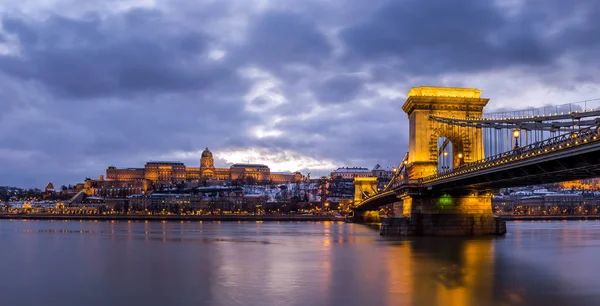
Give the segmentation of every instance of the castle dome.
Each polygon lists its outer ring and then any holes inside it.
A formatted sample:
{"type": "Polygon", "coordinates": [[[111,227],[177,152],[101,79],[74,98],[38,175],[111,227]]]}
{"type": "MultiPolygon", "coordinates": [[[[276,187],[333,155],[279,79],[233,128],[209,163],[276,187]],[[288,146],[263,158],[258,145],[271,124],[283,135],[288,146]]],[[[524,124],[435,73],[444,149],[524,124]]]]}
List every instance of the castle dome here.
{"type": "Polygon", "coordinates": [[[210,149],[206,148],[202,153],[202,157],[205,158],[203,157],[208,157],[212,158],[213,156],[212,157],[212,152],[208,150],[210,149]]]}

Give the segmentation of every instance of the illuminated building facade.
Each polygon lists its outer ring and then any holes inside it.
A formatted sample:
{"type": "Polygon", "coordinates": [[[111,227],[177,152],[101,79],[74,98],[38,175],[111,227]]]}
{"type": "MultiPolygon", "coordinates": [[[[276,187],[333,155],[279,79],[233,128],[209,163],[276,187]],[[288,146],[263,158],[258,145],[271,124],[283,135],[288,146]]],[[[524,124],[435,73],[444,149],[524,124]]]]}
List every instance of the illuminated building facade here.
{"type": "Polygon", "coordinates": [[[270,169],[268,166],[260,164],[233,164],[230,169],[230,174],[231,180],[235,180],[243,178],[247,178],[250,177],[257,181],[262,182],[269,181],[270,177],[270,169]]]}
{"type": "Polygon", "coordinates": [[[337,169],[330,174],[331,179],[353,180],[354,178],[361,177],[375,177],[382,181],[389,181],[393,176],[395,170],[388,168],[383,168],[379,165],[376,165],[372,170],[362,167],[342,167],[337,169]]]}
{"type": "Polygon", "coordinates": [[[186,177],[186,168],[184,164],[180,162],[148,162],[145,166],[144,171],[144,175],[145,179],[154,182],[162,183],[179,182],[185,181],[186,177]]]}
{"type": "Polygon", "coordinates": [[[145,180],[145,168],[132,168],[118,169],[113,166],[109,166],[106,171],[106,181],[130,181],[145,180]]]}
{"type": "Polygon", "coordinates": [[[261,164],[235,164],[228,168],[216,168],[214,165],[214,160],[212,152],[207,148],[201,153],[200,163],[200,167],[187,167],[181,162],[152,161],[146,163],[144,168],[126,168],[120,169],[113,166],[108,167],[106,171],[106,182],[102,177],[98,180],[88,182],[88,186],[94,181],[96,185],[103,186],[112,186],[116,182],[122,182],[131,186],[131,182],[146,182],[145,185],[151,184],[165,184],[180,183],[186,181],[220,181],[235,180],[251,178],[258,182],[289,183],[298,182],[302,180],[302,176],[299,172],[291,173],[271,173],[268,166],[261,164]]]}
{"type": "Polygon", "coordinates": [[[332,172],[331,174],[331,178],[354,179],[352,178],[361,177],[371,177],[372,175],[372,171],[366,168],[358,167],[342,167],[344,168],[339,168],[332,172]]]}
{"type": "Polygon", "coordinates": [[[191,180],[196,169],[198,169],[198,175],[200,179],[225,180],[231,179],[230,169],[226,168],[214,168],[214,160],[212,152],[207,148],[202,152],[200,163],[200,168],[189,168],[188,175],[191,180]]]}
{"type": "Polygon", "coordinates": [[[599,190],[600,188],[600,178],[594,178],[590,179],[573,181],[562,182],[557,185],[561,188],[568,189],[594,190],[599,190]]]}
{"type": "Polygon", "coordinates": [[[291,172],[271,172],[269,176],[270,177],[270,181],[274,183],[294,183],[302,181],[303,178],[301,173],[299,172],[289,173],[291,172]]]}
{"type": "Polygon", "coordinates": [[[145,193],[149,189],[151,182],[145,179],[139,180],[104,180],[102,177],[97,180],[86,179],[83,184],[85,193],[89,196],[114,197],[124,197],[133,194],[145,193]]]}
{"type": "Polygon", "coordinates": [[[147,162],[144,168],[129,168],[119,169],[113,166],[108,167],[106,171],[106,181],[135,181],[148,180],[154,183],[159,183],[180,182],[186,180],[186,168],[184,164],[179,162],[150,161],[152,162],[147,162]]]}

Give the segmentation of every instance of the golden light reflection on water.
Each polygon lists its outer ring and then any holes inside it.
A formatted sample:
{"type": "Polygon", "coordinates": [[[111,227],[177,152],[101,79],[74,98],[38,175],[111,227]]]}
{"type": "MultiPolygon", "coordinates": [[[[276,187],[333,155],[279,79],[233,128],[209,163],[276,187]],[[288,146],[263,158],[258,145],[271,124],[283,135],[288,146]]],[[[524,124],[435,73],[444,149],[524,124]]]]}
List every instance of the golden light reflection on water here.
{"type": "Polygon", "coordinates": [[[334,222],[326,221],[324,222],[323,223],[324,228],[323,232],[324,236],[322,242],[323,247],[325,248],[329,248],[331,247],[332,239],[332,233],[331,228],[334,222]]]}
{"type": "Polygon", "coordinates": [[[387,273],[387,305],[482,305],[482,301],[493,302],[494,258],[494,245],[491,239],[455,241],[443,241],[450,238],[438,238],[432,239],[425,238],[399,242],[387,252],[384,260],[387,273]]]}
{"type": "Polygon", "coordinates": [[[321,290],[326,290],[331,287],[332,283],[332,277],[333,271],[332,267],[334,259],[332,255],[333,248],[332,243],[333,238],[332,235],[332,223],[327,221],[323,223],[324,225],[322,242],[321,246],[321,250],[317,253],[321,258],[317,261],[318,265],[318,276],[317,280],[319,280],[317,289],[318,287],[321,290]]]}
{"type": "Polygon", "coordinates": [[[386,253],[385,264],[386,268],[389,272],[387,281],[389,285],[388,292],[389,296],[388,301],[388,305],[399,305],[398,300],[403,302],[400,304],[408,305],[412,305],[413,301],[411,293],[413,289],[413,281],[412,277],[413,271],[412,252],[409,242],[399,244],[399,245],[394,248],[390,248],[390,252],[386,253]],[[397,260],[399,259],[408,259],[406,260],[397,260]]]}
{"type": "Polygon", "coordinates": [[[324,248],[329,248],[331,247],[331,243],[332,243],[331,237],[325,237],[323,240],[322,244],[324,248]]]}
{"type": "Polygon", "coordinates": [[[477,305],[482,301],[487,301],[491,299],[491,284],[493,273],[493,246],[491,240],[473,240],[469,241],[465,241],[461,249],[459,249],[461,262],[442,267],[438,273],[439,280],[437,288],[439,293],[437,302],[440,304],[445,303],[453,305],[477,305]]]}

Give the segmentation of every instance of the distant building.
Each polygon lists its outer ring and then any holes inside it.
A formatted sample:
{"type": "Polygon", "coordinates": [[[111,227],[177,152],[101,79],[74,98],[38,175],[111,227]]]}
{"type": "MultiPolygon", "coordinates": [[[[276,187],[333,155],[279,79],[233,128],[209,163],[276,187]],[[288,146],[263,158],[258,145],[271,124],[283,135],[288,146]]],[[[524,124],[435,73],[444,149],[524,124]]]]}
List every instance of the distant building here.
{"type": "Polygon", "coordinates": [[[109,197],[125,197],[134,194],[138,194],[147,192],[152,182],[148,180],[112,181],[95,180],[87,179],[84,182],[84,191],[88,196],[109,197]]]}
{"type": "Polygon", "coordinates": [[[212,152],[206,147],[202,153],[200,161],[200,168],[194,168],[190,167],[187,171],[187,178],[190,180],[195,180],[197,175],[198,179],[221,180],[226,180],[230,179],[230,169],[226,168],[214,168],[214,160],[212,152]],[[198,170],[196,175],[196,169],[198,170]]]}
{"type": "Polygon", "coordinates": [[[132,168],[118,169],[113,166],[109,166],[106,171],[106,181],[128,181],[145,180],[145,168],[132,168]]]}
{"type": "Polygon", "coordinates": [[[234,164],[228,168],[215,168],[212,152],[207,148],[201,153],[200,167],[186,167],[185,163],[174,161],[148,161],[143,168],[118,168],[110,165],[106,170],[106,181],[102,176],[97,180],[86,179],[83,186],[87,195],[102,196],[126,196],[147,191],[152,184],[168,185],[194,181],[197,185],[207,181],[227,181],[250,178],[258,182],[289,183],[302,181],[303,177],[299,172],[291,173],[272,173],[267,165],[259,164],[234,164]]]}
{"type": "Polygon", "coordinates": [[[50,181],[46,186],[43,195],[41,196],[45,199],[49,198],[55,195],[56,192],[54,186],[50,181]]]}
{"type": "Polygon", "coordinates": [[[593,179],[589,179],[573,181],[562,182],[558,184],[559,187],[565,189],[577,189],[596,190],[600,189],[600,178],[591,178],[593,179]]]}
{"type": "Polygon", "coordinates": [[[373,175],[372,171],[366,168],[358,167],[342,167],[344,168],[339,168],[332,172],[331,173],[331,178],[354,179],[352,178],[361,177],[370,177],[373,175]]]}
{"type": "Polygon", "coordinates": [[[544,201],[547,205],[554,206],[565,206],[565,207],[581,205],[583,202],[583,196],[580,194],[574,194],[554,193],[544,195],[544,201]]]}
{"type": "Polygon", "coordinates": [[[156,162],[150,162],[146,163],[144,170],[145,179],[154,182],[164,183],[177,182],[181,182],[185,181],[186,177],[186,168],[184,164],[180,162],[164,162],[158,161],[156,162]]]}
{"type": "Polygon", "coordinates": [[[55,190],[54,185],[50,182],[46,185],[45,190],[46,193],[51,193],[55,192],[55,190]]]}
{"type": "Polygon", "coordinates": [[[277,184],[292,183],[301,182],[303,179],[303,175],[299,172],[290,173],[292,172],[271,172],[270,175],[270,180],[271,182],[277,184]]]}
{"type": "Polygon", "coordinates": [[[259,182],[265,182],[269,181],[270,175],[270,170],[268,166],[260,164],[233,164],[230,169],[231,180],[237,180],[237,179],[250,177],[254,179],[259,182]]]}
{"type": "Polygon", "coordinates": [[[174,213],[178,213],[183,211],[187,211],[190,209],[191,197],[189,194],[168,194],[154,193],[147,195],[133,195],[128,197],[130,207],[135,210],[146,210],[150,212],[157,212],[166,211],[174,213]]]}
{"type": "Polygon", "coordinates": [[[393,177],[393,173],[394,173],[393,169],[387,168],[382,168],[378,163],[371,172],[373,177],[376,177],[380,179],[387,180],[391,179],[393,177]]]}

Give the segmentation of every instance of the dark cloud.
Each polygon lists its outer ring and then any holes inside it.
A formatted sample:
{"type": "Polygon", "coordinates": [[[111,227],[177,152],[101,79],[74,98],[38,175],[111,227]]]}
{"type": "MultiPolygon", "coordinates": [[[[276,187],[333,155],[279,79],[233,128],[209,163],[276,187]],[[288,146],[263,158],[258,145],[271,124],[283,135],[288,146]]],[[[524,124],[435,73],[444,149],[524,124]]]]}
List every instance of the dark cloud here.
{"type": "Polygon", "coordinates": [[[315,92],[319,101],[326,103],[342,103],[351,101],[359,94],[363,87],[364,79],[356,76],[340,75],[342,76],[334,76],[315,86],[316,90],[315,92]]]}
{"type": "Polygon", "coordinates": [[[598,12],[596,1],[581,1],[573,5],[554,0],[554,6],[537,1],[529,1],[513,15],[507,13],[492,1],[481,1],[471,0],[455,1],[433,0],[429,1],[408,0],[404,1],[391,1],[384,5],[365,21],[357,25],[347,27],[340,35],[347,46],[349,56],[360,62],[385,62],[394,63],[393,68],[407,73],[433,75],[442,72],[475,72],[512,66],[546,68],[554,66],[559,55],[573,50],[593,41],[594,46],[600,39],[597,35],[591,36],[597,27],[588,25],[597,23],[591,15],[576,16],[579,11],[591,10],[598,12]],[[578,25],[560,24],[570,17],[584,18],[583,27],[578,25]],[[570,45],[564,41],[584,40],[583,44],[570,45]],[[553,26],[558,33],[549,38],[548,32],[553,26]]]}
{"type": "Polygon", "coordinates": [[[142,92],[160,92],[193,90],[234,82],[231,69],[211,60],[206,57],[208,39],[204,34],[169,24],[159,12],[136,10],[121,16],[104,20],[97,18],[78,20],[54,16],[42,22],[29,22],[21,19],[9,18],[3,19],[3,26],[8,33],[16,35],[20,41],[23,54],[19,56],[8,56],[0,57],[0,70],[25,80],[35,80],[47,86],[58,95],[71,98],[82,98],[128,94],[142,92]]]}
{"type": "Polygon", "coordinates": [[[324,34],[319,31],[316,26],[310,19],[300,15],[286,12],[277,11],[267,13],[257,18],[251,26],[248,32],[248,45],[244,46],[243,50],[240,50],[241,54],[248,63],[255,63],[267,67],[272,67],[277,65],[295,63],[306,65],[317,66],[324,62],[330,54],[332,47],[326,38],[324,34]]]}

